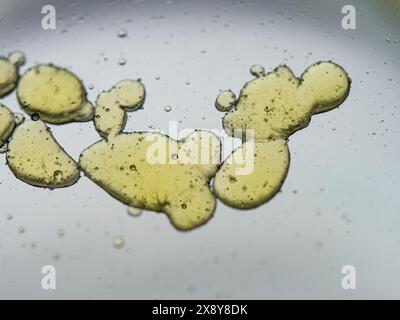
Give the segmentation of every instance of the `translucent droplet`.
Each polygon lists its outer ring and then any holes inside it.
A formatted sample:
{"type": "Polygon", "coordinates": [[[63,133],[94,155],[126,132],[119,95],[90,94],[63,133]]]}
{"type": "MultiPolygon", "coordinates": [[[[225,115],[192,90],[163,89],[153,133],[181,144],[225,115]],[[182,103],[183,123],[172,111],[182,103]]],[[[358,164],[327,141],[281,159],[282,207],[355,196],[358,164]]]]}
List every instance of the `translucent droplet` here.
{"type": "Polygon", "coordinates": [[[220,111],[225,112],[231,110],[234,105],[236,101],[236,95],[230,90],[224,90],[226,91],[222,91],[217,97],[217,98],[215,102],[215,107],[220,111]]]}
{"type": "Polygon", "coordinates": [[[13,215],[11,214],[7,214],[6,219],[8,220],[12,220],[13,219],[13,215]]]}
{"type": "Polygon", "coordinates": [[[89,84],[88,87],[91,91],[94,87],[94,85],[93,84],[89,84]]]}
{"type": "Polygon", "coordinates": [[[170,105],[166,105],[164,108],[164,111],[169,112],[173,109],[172,108],[170,105]]]}
{"type": "Polygon", "coordinates": [[[0,147],[0,154],[3,154],[7,152],[8,150],[8,145],[9,144],[5,143],[0,147]]]}
{"type": "Polygon", "coordinates": [[[126,64],[127,62],[125,58],[120,58],[118,62],[119,66],[120,64],[121,66],[126,64]]]}
{"type": "Polygon", "coordinates": [[[17,229],[18,233],[22,234],[25,233],[25,228],[22,226],[18,227],[18,231],[17,229]]]}
{"type": "Polygon", "coordinates": [[[141,215],[143,211],[141,208],[132,207],[128,207],[127,211],[130,216],[136,217],[141,215]]]}
{"type": "Polygon", "coordinates": [[[265,75],[265,70],[263,66],[259,65],[254,65],[250,68],[250,72],[253,76],[257,77],[261,77],[265,75]]]}
{"type": "Polygon", "coordinates": [[[386,43],[390,43],[391,41],[392,40],[388,37],[385,39],[386,43]]]}
{"type": "Polygon", "coordinates": [[[118,37],[123,38],[127,36],[128,34],[127,30],[123,28],[122,28],[120,29],[119,29],[117,33],[118,37]]]}
{"type": "Polygon", "coordinates": [[[9,56],[9,61],[14,64],[19,66],[24,64],[25,62],[25,56],[23,52],[19,51],[13,51],[9,56]]]}
{"type": "Polygon", "coordinates": [[[124,236],[117,235],[119,236],[115,236],[112,240],[113,247],[117,249],[122,249],[125,245],[125,241],[123,237],[124,236]]]}
{"type": "Polygon", "coordinates": [[[14,113],[14,116],[16,125],[19,125],[24,122],[25,118],[25,116],[21,113],[14,113]]]}
{"type": "Polygon", "coordinates": [[[63,172],[59,170],[56,170],[54,173],[54,180],[57,182],[55,183],[62,181],[63,177],[63,172]]]}
{"type": "Polygon", "coordinates": [[[69,186],[75,183],[80,178],[80,172],[77,164],[61,147],[54,138],[49,129],[41,120],[35,121],[27,121],[16,127],[12,136],[8,144],[9,146],[7,153],[7,164],[16,177],[21,180],[34,186],[52,188],[59,188],[69,186]]]}

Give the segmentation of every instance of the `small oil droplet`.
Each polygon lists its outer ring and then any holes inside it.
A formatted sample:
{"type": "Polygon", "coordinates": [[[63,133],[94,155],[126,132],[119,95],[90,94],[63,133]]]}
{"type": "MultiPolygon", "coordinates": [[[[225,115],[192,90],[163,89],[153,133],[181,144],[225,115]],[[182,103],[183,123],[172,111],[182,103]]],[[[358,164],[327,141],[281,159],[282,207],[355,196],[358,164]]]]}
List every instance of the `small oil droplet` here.
{"type": "Polygon", "coordinates": [[[117,33],[118,37],[123,38],[125,38],[128,34],[127,30],[123,28],[121,28],[117,33]]]}
{"type": "Polygon", "coordinates": [[[250,72],[253,76],[257,77],[261,77],[265,75],[265,70],[263,66],[259,65],[254,65],[250,68],[250,72]]]}
{"type": "Polygon", "coordinates": [[[124,236],[117,235],[119,236],[115,236],[112,240],[113,247],[116,249],[122,249],[125,245],[125,241],[123,237],[124,236]]]}
{"type": "Polygon", "coordinates": [[[140,208],[132,207],[128,207],[127,211],[129,216],[136,217],[140,216],[142,214],[143,210],[140,208]]]}
{"type": "Polygon", "coordinates": [[[236,95],[230,90],[224,90],[218,95],[216,100],[215,102],[215,106],[219,111],[224,112],[229,111],[234,105],[236,101],[236,95]]]}
{"type": "Polygon", "coordinates": [[[21,113],[14,113],[14,116],[16,125],[19,125],[23,123],[25,119],[25,116],[21,113]]]}
{"type": "Polygon", "coordinates": [[[13,51],[9,56],[9,61],[15,65],[19,65],[19,66],[24,64],[26,59],[24,53],[20,51],[13,51]]]}
{"type": "Polygon", "coordinates": [[[59,170],[55,170],[57,171],[54,171],[54,179],[57,183],[58,182],[62,181],[63,177],[63,172],[59,170]]]}

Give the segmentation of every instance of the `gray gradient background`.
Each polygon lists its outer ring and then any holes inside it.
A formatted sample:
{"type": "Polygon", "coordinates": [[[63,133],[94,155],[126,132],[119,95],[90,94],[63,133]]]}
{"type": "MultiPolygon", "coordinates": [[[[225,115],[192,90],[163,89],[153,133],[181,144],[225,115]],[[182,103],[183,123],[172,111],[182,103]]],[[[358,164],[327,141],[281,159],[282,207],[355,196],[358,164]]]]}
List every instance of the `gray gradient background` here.
{"type": "MultiPolygon", "coordinates": [[[[215,216],[203,227],[184,233],[175,231],[164,214],[145,212],[138,219],[128,216],[126,208],[84,177],[73,187],[51,191],[32,187],[16,179],[5,164],[4,154],[0,158],[0,298],[80,298],[125,298],[129,299],[154,298],[400,298],[399,149],[400,133],[400,43],[386,42],[386,38],[400,38],[399,15],[393,8],[399,1],[174,1],[0,1],[0,52],[3,56],[18,48],[26,53],[27,61],[22,71],[36,63],[52,63],[69,68],[81,78],[86,86],[93,83],[94,89],[88,91],[89,100],[94,101],[98,93],[124,78],[141,78],[147,89],[147,98],[143,110],[130,114],[129,130],[148,130],[150,125],[166,130],[170,119],[180,121],[180,128],[221,128],[222,115],[212,106],[219,89],[231,89],[238,93],[243,84],[251,79],[249,69],[252,64],[262,64],[268,72],[281,63],[287,63],[299,76],[311,63],[331,58],[346,69],[353,81],[349,97],[340,108],[314,117],[309,127],[290,137],[291,167],[281,192],[272,200],[256,209],[245,211],[234,210],[219,202],[215,216]],[[56,6],[58,22],[56,31],[41,30],[41,6],[50,3],[56,6]],[[54,263],[57,271],[57,290],[44,291],[41,287],[41,266],[54,263]],[[357,290],[347,292],[341,288],[341,267],[347,264],[355,265],[357,272],[357,290]],[[352,3],[357,9],[357,30],[342,30],[341,25],[341,6],[352,3]],[[125,249],[113,249],[112,237],[123,234],[126,242],[125,249]],[[128,31],[128,38],[118,38],[116,34],[121,27],[128,31]],[[117,64],[122,56],[128,61],[124,67],[117,64]],[[162,108],[169,104],[174,109],[167,114],[162,108]],[[59,228],[65,229],[65,237],[56,235],[59,228]],[[27,230],[22,235],[17,231],[21,225],[27,230]]],[[[52,126],[53,133],[61,145],[76,159],[83,149],[99,139],[92,123],[52,126]]],[[[14,93],[0,101],[15,111],[20,111],[14,93]]]]}

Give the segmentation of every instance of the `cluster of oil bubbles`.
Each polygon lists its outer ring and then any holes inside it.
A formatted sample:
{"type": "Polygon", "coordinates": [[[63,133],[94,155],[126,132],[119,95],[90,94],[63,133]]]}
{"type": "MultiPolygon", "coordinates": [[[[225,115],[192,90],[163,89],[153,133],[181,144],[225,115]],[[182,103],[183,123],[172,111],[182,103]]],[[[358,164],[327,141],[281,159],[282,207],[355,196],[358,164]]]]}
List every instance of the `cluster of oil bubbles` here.
{"type": "MultiPolygon", "coordinates": [[[[26,60],[21,52],[14,52],[7,58],[0,58],[0,96],[9,93],[17,86],[17,97],[22,109],[32,118],[26,122],[22,113],[13,113],[5,106],[0,104],[0,152],[5,153],[8,166],[17,178],[31,185],[53,189],[70,186],[78,181],[81,171],[90,179],[113,197],[127,205],[128,216],[141,216],[143,209],[165,213],[178,230],[190,230],[207,222],[214,214],[217,198],[230,206],[243,209],[255,207],[271,199],[280,189],[289,169],[289,150],[286,142],[290,135],[308,125],[313,114],[327,111],[340,105],[346,97],[350,88],[350,79],[341,67],[331,62],[320,62],[309,67],[300,78],[296,78],[288,67],[282,65],[267,74],[261,65],[253,65],[249,72],[256,78],[243,85],[239,98],[230,90],[221,91],[215,100],[215,107],[226,114],[223,119],[223,126],[228,134],[249,129],[254,130],[251,136],[242,136],[242,145],[231,153],[222,164],[220,159],[221,145],[219,138],[210,131],[196,130],[181,140],[176,140],[159,132],[124,132],[128,113],[142,108],[146,95],[145,87],[140,80],[126,80],[116,83],[110,90],[101,92],[97,98],[95,107],[86,99],[86,91],[81,80],[68,70],[52,65],[37,65],[27,70],[19,80],[18,67],[26,60]],[[78,162],[71,158],[58,143],[46,123],[57,124],[92,120],[101,139],[81,152],[78,162]],[[248,164],[247,154],[251,154],[252,170],[245,174],[240,173],[248,164]]],[[[123,236],[117,236],[113,238],[113,248],[121,249],[126,245],[123,236]]],[[[127,36],[126,31],[120,30],[117,35],[122,38],[127,36]]],[[[173,108],[167,104],[163,111],[170,112],[173,108]]],[[[64,237],[64,230],[60,229],[57,236],[64,237]]]]}
{"type": "Polygon", "coordinates": [[[223,120],[223,126],[227,133],[231,134],[238,130],[245,132],[250,127],[253,131],[252,135],[244,137],[243,144],[228,157],[218,171],[214,179],[214,192],[219,199],[230,206],[238,208],[253,208],[269,200],[279,191],[288,171],[290,158],[287,140],[290,135],[308,125],[312,115],[330,110],[340,105],[348,95],[350,87],[350,80],[345,71],[339,66],[331,62],[320,62],[309,67],[300,78],[296,78],[292,71],[286,66],[281,66],[266,75],[263,67],[253,66],[250,71],[257,78],[245,84],[235,105],[225,116],[223,120]],[[249,174],[238,174],[247,164],[244,156],[250,152],[254,153],[253,168],[249,174]],[[242,161],[233,161],[234,158],[239,159],[243,157],[242,161]]]}
{"type": "Polygon", "coordinates": [[[396,44],[399,43],[399,39],[398,38],[392,39],[388,37],[386,39],[385,37],[385,42],[388,43],[392,43],[396,44]]]}
{"type": "Polygon", "coordinates": [[[215,207],[215,198],[210,189],[209,184],[211,177],[215,175],[218,168],[220,147],[218,138],[210,132],[204,131],[196,131],[182,140],[177,141],[167,136],[157,132],[123,132],[126,121],[126,111],[136,110],[142,106],[145,96],[145,89],[141,82],[130,80],[125,80],[118,83],[111,89],[100,94],[97,99],[96,103],[94,123],[97,131],[103,139],[83,151],[80,157],[79,166],[86,176],[105,190],[111,195],[128,206],[166,213],[175,227],[181,230],[188,230],[205,223],[213,214],[215,207]],[[196,157],[200,146],[208,143],[207,160],[204,164],[196,161],[184,161],[196,157]],[[153,163],[151,152],[152,147],[155,151],[153,163]],[[208,160],[212,158],[217,158],[216,162],[208,160]]]}

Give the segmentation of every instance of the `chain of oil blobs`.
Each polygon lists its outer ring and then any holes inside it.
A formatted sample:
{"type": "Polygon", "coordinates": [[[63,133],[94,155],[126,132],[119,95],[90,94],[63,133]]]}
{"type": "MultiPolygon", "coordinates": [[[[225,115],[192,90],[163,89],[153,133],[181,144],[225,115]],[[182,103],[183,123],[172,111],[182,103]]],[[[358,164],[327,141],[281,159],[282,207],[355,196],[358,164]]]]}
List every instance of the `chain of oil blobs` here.
{"type": "MultiPolygon", "coordinates": [[[[287,66],[281,66],[266,74],[264,68],[259,65],[252,66],[250,72],[255,78],[244,85],[237,100],[235,93],[230,90],[221,91],[215,102],[216,109],[224,113],[223,126],[227,133],[251,128],[254,132],[252,137],[243,138],[242,145],[231,153],[224,162],[220,162],[220,143],[218,137],[207,131],[196,131],[185,138],[177,141],[165,135],[153,132],[123,132],[127,118],[126,113],[137,109],[143,105],[145,98],[145,89],[141,81],[127,80],[119,82],[108,91],[104,91],[98,96],[95,107],[86,99],[86,90],[77,76],[65,69],[52,65],[38,65],[28,69],[19,79],[19,67],[26,61],[22,52],[13,52],[6,58],[0,57],[0,97],[7,95],[17,87],[17,98],[23,110],[32,117],[30,121],[24,121],[24,116],[19,113],[14,114],[5,106],[0,104],[0,152],[5,153],[8,166],[17,178],[33,186],[51,188],[69,187],[80,179],[80,170],[90,179],[114,197],[128,206],[128,213],[132,216],[139,216],[143,209],[165,213],[178,230],[190,230],[207,222],[214,214],[217,198],[232,207],[242,209],[253,208],[268,201],[279,191],[288,171],[290,156],[286,138],[308,125],[313,114],[327,111],[340,105],[348,95],[350,88],[350,79],[344,69],[332,62],[319,62],[309,67],[299,79],[292,72],[287,66]],[[78,163],[71,158],[56,141],[46,123],[57,124],[93,120],[101,139],[81,153],[78,163]],[[151,140],[158,140],[169,147],[164,164],[150,164],[146,158],[151,140]],[[211,141],[206,155],[207,159],[218,159],[199,164],[187,163],[181,159],[195,157],[203,141],[211,141]],[[248,174],[238,174],[247,164],[244,155],[251,153],[252,169],[248,174]],[[234,157],[243,161],[231,161],[234,157]]],[[[114,247],[122,248],[125,242],[119,238],[114,241],[114,247]]],[[[165,106],[164,111],[171,112],[171,106],[165,106]]]]}

